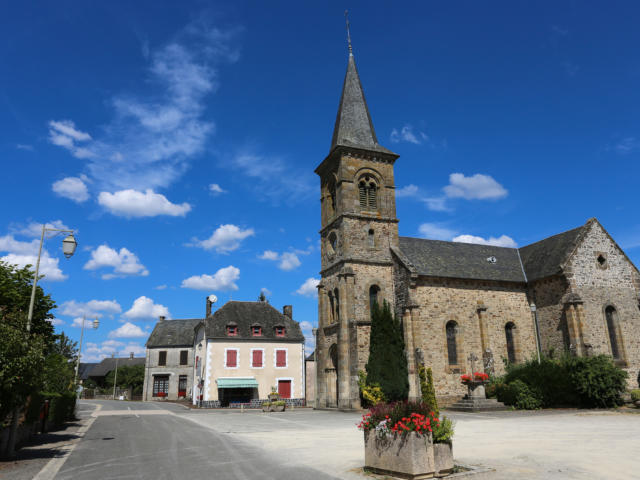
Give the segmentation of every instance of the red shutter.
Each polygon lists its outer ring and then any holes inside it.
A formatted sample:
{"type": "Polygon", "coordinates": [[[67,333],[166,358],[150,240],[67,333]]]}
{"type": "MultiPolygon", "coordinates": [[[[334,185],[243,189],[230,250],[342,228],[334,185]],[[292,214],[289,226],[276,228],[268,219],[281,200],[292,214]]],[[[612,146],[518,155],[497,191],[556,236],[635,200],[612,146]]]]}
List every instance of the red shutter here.
{"type": "Polygon", "coordinates": [[[262,350],[254,350],[253,352],[252,365],[254,367],[261,367],[263,366],[262,361],[262,350]]]}
{"type": "Polygon", "coordinates": [[[291,381],[289,380],[279,380],[278,383],[278,392],[281,398],[291,398],[291,381]]]}
{"type": "Polygon", "coordinates": [[[235,350],[227,350],[227,367],[236,367],[237,365],[237,351],[235,350]]]}
{"type": "Polygon", "coordinates": [[[279,367],[286,367],[286,351],[284,350],[276,350],[276,366],[279,367]]]}

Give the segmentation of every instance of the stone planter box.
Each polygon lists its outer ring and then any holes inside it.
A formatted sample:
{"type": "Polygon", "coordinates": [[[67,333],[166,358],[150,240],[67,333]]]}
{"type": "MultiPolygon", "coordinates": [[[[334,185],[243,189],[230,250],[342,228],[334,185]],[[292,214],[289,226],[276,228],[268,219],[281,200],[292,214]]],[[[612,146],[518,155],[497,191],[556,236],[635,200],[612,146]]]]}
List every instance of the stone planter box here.
{"type": "Polygon", "coordinates": [[[285,405],[272,405],[271,407],[271,411],[276,412],[283,412],[285,409],[285,405]]]}
{"type": "Polygon", "coordinates": [[[262,411],[265,412],[269,412],[271,408],[271,406],[269,405],[264,405],[263,403],[262,407],[262,411]]]}
{"type": "Polygon", "coordinates": [[[365,467],[376,473],[393,475],[399,477],[418,480],[451,472],[453,465],[452,449],[450,444],[433,444],[432,435],[420,435],[414,432],[403,434],[388,434],[382,437],[376,435],[375,431],[369,432],[365,430],[365,467]]]}

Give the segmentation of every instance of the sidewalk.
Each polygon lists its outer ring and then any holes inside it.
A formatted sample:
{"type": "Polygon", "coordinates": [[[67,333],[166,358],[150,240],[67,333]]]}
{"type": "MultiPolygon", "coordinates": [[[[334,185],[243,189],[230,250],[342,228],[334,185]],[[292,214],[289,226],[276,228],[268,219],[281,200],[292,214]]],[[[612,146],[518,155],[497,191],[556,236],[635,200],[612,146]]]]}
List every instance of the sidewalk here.
{"type": "Polygon", "coordinates": [[[64,447],[66,447],[74,440],[78,438],[77,431],[85,422],[79,419],[79,421],[66,423],[61,429],[43,434],[39,434],[35,436],[21,448],[17,452],[16,458],[12,460],[0,461],[0,479],[23,480],[30,480],[34,478],[47,463],[51,459],[61,456],[64,452],[64,447]]]}

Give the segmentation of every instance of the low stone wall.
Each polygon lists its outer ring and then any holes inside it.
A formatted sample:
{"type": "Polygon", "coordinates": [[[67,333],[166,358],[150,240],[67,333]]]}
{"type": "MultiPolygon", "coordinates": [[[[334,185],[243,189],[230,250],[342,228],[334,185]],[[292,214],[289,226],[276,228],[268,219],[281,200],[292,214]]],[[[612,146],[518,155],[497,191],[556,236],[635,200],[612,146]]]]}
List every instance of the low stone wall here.
{"type": "MultiPolygon", "coordinates": [[[[238,404],[234,404],[228,408],[242,408],[240,407],[251,409],[258,409],[262,408],[262,403],[269,400],[263,399],[252,399],[250,403],[238,404]]],[[[296,398],[294,399],[283,399],[287,407],[301,407],[305,405],[305,399],[301,398],[296,398]]],[[[218,400],[212,400],[210,401],[202,401],[200,407],[201,408],[222,408],[221,402],[218,400]]]]}

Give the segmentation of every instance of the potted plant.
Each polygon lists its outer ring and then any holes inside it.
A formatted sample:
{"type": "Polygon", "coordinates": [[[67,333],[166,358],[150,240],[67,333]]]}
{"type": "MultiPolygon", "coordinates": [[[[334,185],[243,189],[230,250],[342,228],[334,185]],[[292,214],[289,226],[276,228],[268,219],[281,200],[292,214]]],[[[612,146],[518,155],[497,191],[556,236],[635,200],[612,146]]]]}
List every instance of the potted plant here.
{"type": "Polygon", "coordinates": [[[489,375],[485,373],[481,372],[475,372],[472,374],[465,374],[461,375],[460,379],[463,384],[467,386],[468,390],[468,398],[477,397],[486,398],[486,394],[484,385],[488,383],[489,375]]]}
{"type": "Polygon", "coordinates": [[[271,391],[269,395],[268,396],[269,401],[272,402],[279,400],[279,398],[280,396],[275,387],[271,387],[271,391]]]}
{"type": "Polygon", "coordinates": [[[160,398],[160,399],[164,399],[167,395],[167,393],[165,392],[158,392],[156,396],[160,398]]]}
{"type": "Polygon", "coordinates": [[[266,401],[262,403],[262,410],[263,412],[267,412],[271,411],[271,402],[267,401],[266,401]]]}
{"type": "Polygon", "coordinates": [[[284,400],[278,400],[271,403],[271,411],[276,412],[282,412],[286,409],[286,404],[284,400]]]}
{"type": "Polygon", "coordinates": [[[418,402],[398,402],[390,404],[380,404],[372,407],[359,424],[358,428],[364,431],[365,449],[365,467],[377,473],[414,478],[419,477],[424,478],[438,474],[450,473],[453,468],[452,446],[453,426],[452,421],[444,416],[441,421],[426,403],[418,402]]]}

